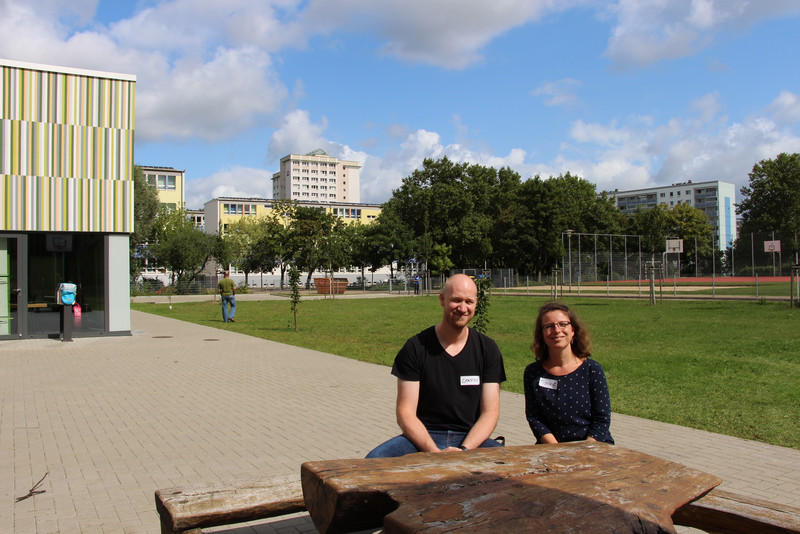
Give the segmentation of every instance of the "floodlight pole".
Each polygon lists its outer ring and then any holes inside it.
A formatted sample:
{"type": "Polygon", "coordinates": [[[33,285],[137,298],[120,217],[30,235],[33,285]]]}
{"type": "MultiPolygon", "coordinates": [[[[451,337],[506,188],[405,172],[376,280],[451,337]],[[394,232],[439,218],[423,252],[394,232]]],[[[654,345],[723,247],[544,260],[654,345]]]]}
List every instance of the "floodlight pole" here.
{"type": "Polygon", "coordinates": [[[715,298],[715,273],[716,275],[715,266],[715,243],[713,231],[712,232],[712,298],[715,298]]]}
{"type": "Polygon", "coordinates": [[[569,289],[570,295],[572,292],[572,275],[571,252],[571,236],[574,231],[570,229],[566,230],[568,238],[568,252],[569,274],[569,289]]]}

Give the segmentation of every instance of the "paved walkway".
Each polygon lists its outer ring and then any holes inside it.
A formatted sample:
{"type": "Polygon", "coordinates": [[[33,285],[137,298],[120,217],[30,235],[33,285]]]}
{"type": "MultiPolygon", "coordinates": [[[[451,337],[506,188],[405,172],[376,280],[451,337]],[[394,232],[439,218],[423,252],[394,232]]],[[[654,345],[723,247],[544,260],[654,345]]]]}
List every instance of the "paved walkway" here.
{"type": "MultiPolygon", "coordinates": [[[[51,340],[26,340],[0,343],[0,533],[159,533],[153,494],[158,488],[298,472],[302,461],[362,457],[374,445],[397,432],[393,411],[395,380],[385,367],[132,311],[132,337],[81,338],[68,343],[51,340]],[[35,495],[17,502],[46,474],[35,495]]],[[[800,502],[800,451],[614,414],[611,430],[618,444],[695,467],[724,478],[724,488],[789,505],[800,502]]],[[[498,433],[506,436],[509,446],[533,442],[523,417],[523,396],[504,392],[498,433]]],[[[306,514],[296,514],[256,526],[217,528],[221,532],[297,533],[315,531],[306,514]]]]}

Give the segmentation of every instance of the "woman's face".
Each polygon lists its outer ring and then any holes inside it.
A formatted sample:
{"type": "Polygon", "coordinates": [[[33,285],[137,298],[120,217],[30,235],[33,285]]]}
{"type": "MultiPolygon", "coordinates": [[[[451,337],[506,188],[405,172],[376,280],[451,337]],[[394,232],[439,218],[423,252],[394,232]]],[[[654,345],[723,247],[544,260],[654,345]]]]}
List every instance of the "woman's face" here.
{"type": "Polygon", "coordinates": [[[574,336],[574,331],[569,317],[565,312],[558,310],[554,310],[543,315],[542,320],[542,325],[544,341],[550,352],[559,352],[569,347],[574,336]]]}

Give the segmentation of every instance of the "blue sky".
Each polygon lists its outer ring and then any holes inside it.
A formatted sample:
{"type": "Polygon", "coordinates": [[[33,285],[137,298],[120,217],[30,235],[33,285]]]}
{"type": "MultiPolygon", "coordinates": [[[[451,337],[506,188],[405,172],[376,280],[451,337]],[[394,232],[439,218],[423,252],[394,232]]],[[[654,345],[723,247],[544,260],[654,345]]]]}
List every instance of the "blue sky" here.
{"type": "Polygon", "coordinates": [[[271,176],[283,155],[321,148],[333,156],[362,162],[361,202],[382,203],[427,156],[515,169],[524,178],[572,172],[597,185],[598,190],[633,189],[686,181],[722,180],[743,186],[754,163],[782,152],[800,152],[800,70],[795,66],[800,44],[800,3],[796,0],[380,0],[177,0],[173,1],[41,0],[0,0],[0,58],[136,75],[136,163],[187,170],[187,207],[194,208],[217,196],[271,196],[271,176]]]}

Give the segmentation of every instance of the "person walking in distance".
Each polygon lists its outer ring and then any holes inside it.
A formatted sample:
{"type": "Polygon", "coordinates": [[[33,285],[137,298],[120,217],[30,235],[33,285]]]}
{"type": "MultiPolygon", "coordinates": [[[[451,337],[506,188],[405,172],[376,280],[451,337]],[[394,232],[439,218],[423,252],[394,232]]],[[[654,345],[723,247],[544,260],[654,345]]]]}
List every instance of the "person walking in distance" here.
{"type": "Polygon", "coordinates": [[[223,279],[220,280],[218,284],[218,290],[221,297],[222,309],[222,317],[224,322],[235,322],[234,318],[236,310],[236,298],[235,300],[236,287],[234,281],[229,276],[229,271],[225,271],[223,279]]]}

